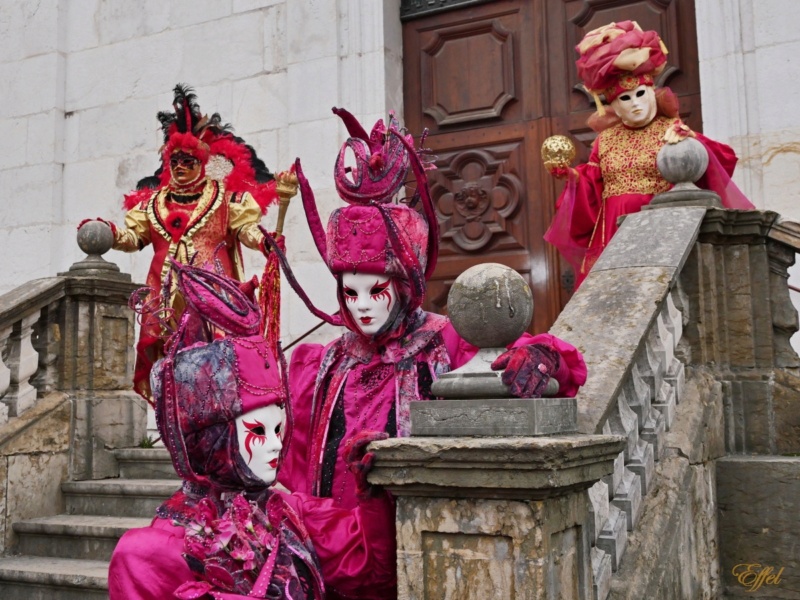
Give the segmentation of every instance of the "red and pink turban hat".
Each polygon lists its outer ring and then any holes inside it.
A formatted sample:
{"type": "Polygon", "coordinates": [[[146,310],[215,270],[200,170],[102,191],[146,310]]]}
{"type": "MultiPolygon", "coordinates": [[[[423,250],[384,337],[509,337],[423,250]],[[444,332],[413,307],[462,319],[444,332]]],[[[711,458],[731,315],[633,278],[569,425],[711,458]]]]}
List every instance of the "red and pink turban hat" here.
{"type": "Polygon", "coordinates": [[[621,94],[642,85],[654,85],[655,78],[662,72],[666,64],[667,49],[656,31],[643,31],[635,21],[623,21],[609,24],[589,32],[576,47],[579,57],[576,63],[579,76],[588,92],[592,94],[598,104],[598,111],[602,111],[602,106],[599,102],[599,95],[603,94],[609,103],[621,94]]]}

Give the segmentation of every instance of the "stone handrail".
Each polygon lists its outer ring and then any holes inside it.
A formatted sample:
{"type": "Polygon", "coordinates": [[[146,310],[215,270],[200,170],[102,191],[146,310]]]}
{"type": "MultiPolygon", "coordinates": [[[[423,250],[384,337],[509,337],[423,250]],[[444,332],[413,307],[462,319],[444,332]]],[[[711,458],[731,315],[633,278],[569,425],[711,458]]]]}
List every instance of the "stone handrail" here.
{"type": "Polygon", "coordinates": [[[591,272],[550,331],[572,342],[584,353],[590,376],[578,397],[578,424],[582,434],[611,433],[626,436],[628,445],[615,462],[614,472],[590,488],[591,512],[589,531],[596,598],[603,600],[609,594],[612,572],[617,571],[627,544],[628,532],[634,529],[641,514],[643,497],[652,489],[654,467],[664,451],[664,434],[670,428],[684,385],[684,365],[675,354],[683,334],[682,294],[678,281],[679,275],[693,248],[706,213],[706,208],[688,207],[684,208],[665,208],[629,215],[591,272]]]}

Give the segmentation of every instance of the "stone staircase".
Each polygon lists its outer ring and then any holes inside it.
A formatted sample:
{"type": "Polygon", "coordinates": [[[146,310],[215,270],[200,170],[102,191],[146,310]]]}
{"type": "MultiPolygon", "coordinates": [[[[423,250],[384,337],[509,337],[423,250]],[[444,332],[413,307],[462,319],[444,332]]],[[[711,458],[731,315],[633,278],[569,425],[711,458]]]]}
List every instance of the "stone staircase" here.
{"type": "Polygon", "coordinates": [[[0,597],[4,600],[82,600],[108,598],[108,567],[110,558],[118,540],[130,528],[148,526],[159,504],[180,486],[167,452],[164,448],[144,449],[133,448],[114,451],[119,467],[121,477],[112,479],[65,482],[61,487],[66,507],[66,514],[30,519],[13,523],[13,530],[18,538],[17,555],[0,559],[0,597]]]}

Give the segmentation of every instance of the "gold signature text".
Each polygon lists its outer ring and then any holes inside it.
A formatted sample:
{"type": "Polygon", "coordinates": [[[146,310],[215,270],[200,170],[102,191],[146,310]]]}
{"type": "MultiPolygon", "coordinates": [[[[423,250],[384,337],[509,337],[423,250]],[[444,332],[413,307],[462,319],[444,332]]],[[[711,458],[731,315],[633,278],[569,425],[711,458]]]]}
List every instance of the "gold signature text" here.
{"type": "Polygon", "coordinates": [[[765,585],[776,585],[780,583],[784,567],[776,571],[774,567],[755,563],[746,564],[746,562],[733,567],[732,573],[737,580],[739,584],[745,587],[747,591],[752,592],[756,591],[765,585]]]}

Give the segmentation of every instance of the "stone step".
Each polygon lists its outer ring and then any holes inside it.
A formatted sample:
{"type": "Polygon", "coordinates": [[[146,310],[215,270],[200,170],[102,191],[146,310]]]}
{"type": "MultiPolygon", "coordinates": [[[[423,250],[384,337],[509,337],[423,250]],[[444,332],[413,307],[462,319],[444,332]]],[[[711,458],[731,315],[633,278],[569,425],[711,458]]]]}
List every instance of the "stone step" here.
{"type": "Polygon", "coordinates": [[[0,597],[4,600],[92,600],[97,599],[108,600],[108,562],[104,561],[20,556],[0,559],[0,597]]]}
{"type": "Polygon", "coordinates": [[[147,518],[79,515],[64,515],[30,519],[13,523],[13,529],[19,537],[18,553],[23,555],[30,556],[89,559],[94,560],[109,560],[119,539],[128,529],[148,526],[152,519],[147,518]]]}
{"type": "Polygon", "coordinates": [[[115,450],[114,453],[119,464],[120,478],[137,479],[177,479],[168,451],[163,446],[154,448],[130,448],[115,450]]]}
{"type": "Polygon", "coordinates": [[[107,479],[91,481],[66,482],[60,488],[66,497],[66,514],[152,518],[158,506],[180,488],[180,480],[146,479],[107,479]]]}

